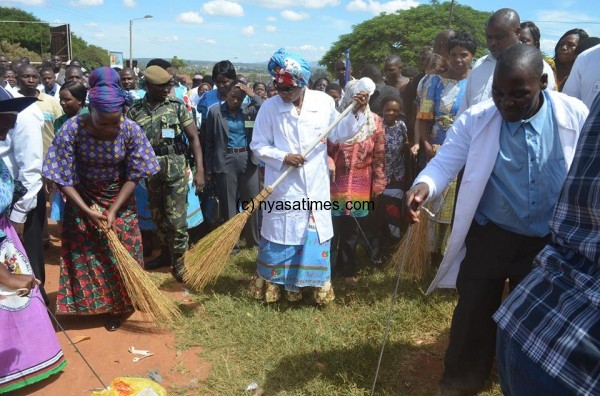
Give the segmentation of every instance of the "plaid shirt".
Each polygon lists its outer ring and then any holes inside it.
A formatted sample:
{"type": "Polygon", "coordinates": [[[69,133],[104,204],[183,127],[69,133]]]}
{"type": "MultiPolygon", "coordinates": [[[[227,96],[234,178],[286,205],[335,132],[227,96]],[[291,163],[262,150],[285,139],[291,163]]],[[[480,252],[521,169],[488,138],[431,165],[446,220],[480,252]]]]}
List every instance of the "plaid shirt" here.
{"type": "Polygon", "coordinates": [[[533,270],[508,297],[494,316],[500,328],[507,332],[529,357],[550,375],[580,395],[600,395],[600,159],[600,95],[593,104],[579,141],[574,161],[564,185],[550,224],[554,241],[539,253],[535,261],[533,270]]]}

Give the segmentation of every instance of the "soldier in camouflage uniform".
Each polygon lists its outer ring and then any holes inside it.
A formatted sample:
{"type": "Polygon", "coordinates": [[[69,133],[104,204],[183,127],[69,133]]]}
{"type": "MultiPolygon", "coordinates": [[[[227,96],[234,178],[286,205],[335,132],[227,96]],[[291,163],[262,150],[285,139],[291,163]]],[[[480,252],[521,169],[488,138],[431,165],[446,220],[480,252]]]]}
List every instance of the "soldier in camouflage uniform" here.
{"type": "Polygon", "coordinates": [[[168,96],[172,87],[170,74],[158,66],[149,66],[144,73],[147,92],[145,97],[128,111],[127,116],[142,127],[154,150],[161,168],[160,172],[150,177],[147,183],[150,207],[153,220],[158,228],[157,232],[161,241],[162,249],[160,256],[144,265],[147,270],[163,266],[172,265],[174,277],[180,282],[183,268],[182,257],[188,247],[188,239],[186,219],[188,184],[186,173],[186,158],[187,148],[183,134],[187,136],[194,159],[196,171],[194,177],[194,184],[199,191],[204,187],[204,174],[201,150],[197,129],[190,114],[182,100],[168,96]]]}

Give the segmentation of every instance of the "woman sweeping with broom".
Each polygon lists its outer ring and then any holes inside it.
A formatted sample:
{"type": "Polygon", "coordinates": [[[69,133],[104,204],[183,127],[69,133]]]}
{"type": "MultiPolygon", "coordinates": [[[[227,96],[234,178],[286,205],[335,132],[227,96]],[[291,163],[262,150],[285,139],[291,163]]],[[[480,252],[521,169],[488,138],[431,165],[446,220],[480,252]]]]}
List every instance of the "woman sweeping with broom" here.
{"type": "MultiPolygon", "coordinates": [[[[251,290],[255,298],[273,302],[278,300],[281,294],[280,285],[284,288],[286,298],[291,301],[301,300],[303,288],[311,287],[317,304],[325,304],[333,300],[334,295],[331,283],[330,254],[330,241],[333,235],[330,207],[329,178],[327,163],[327,147],[325,138],[307,158],[302,155],[318,136],[323,133],[338,115],[333,100],[326,93],[305,89],[311,74],[309,64],[301,57],[281,49],[274,53],[268,65],[269,73],[275,77],[275,82],[279,95],[266,101],[257,115],[250,147],[265,164],[265,185],[271,185],[289,165],[297,168],[275,188],[263,207],[263,219],[256,274],[251,283],[251,290]]],[[[354,115],[346,116],[327,137],[334,142],[343,142],[354,136],[365,122],[363,113],[368,100],[368,93],[360,92],[355,97],[354,115]]]]}
{"type": "Polygon", "coordinates": [[[44,177],[56,183],[67,198],[62,235],[61,265],[57,303],[57,313],[83,315],[108,314],[105,326],[108,331],[115,331],[120,325],[122,316],[133,311],[132,303],[116,265],[116,258],[108,243],[102,224],[117,230],[119,238],[130,253],[142,265],[141,239],[132,194],[138,181],[159,171],[159,167],[154,152],[141,128],[121,114],[128,94],[120,87],[118,74],[111,68],[103,67],[92,71],[89,80],[89,114],[81,114],[68,120],[56,135],[44,163],[43,170],[44,177]]]}

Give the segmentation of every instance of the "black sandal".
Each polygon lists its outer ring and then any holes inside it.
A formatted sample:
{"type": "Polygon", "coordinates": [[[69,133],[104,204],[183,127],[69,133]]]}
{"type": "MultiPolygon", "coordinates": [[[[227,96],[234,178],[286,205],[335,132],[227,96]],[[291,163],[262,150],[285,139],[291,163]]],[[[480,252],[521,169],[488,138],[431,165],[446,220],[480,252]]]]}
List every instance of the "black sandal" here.
{"type": "Polygon", "coordinates": [[[104,326],[107,331],[112,332],[117,330],[121,325],[121,319],[119,318],[111,318],[106,320],[104,326]]]}

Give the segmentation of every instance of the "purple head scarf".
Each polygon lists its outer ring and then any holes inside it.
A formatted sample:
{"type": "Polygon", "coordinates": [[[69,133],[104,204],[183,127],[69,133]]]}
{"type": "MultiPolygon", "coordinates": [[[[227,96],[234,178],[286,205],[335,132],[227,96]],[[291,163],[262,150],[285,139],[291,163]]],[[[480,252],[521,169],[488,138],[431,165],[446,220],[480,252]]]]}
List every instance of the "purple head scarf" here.
{"type": "Polygon", "coordinates": [[[94,70],[90,73],[89,82],[90,88],[88,96],[90,106],[99,111],[107,113],[114,112],[118,112],[123,110],[123,106],[126,102],[128,98],[128,93],[120,85],[120,79],[118,74],[113,68],[107,67],[101,67],[94,70]]]}

